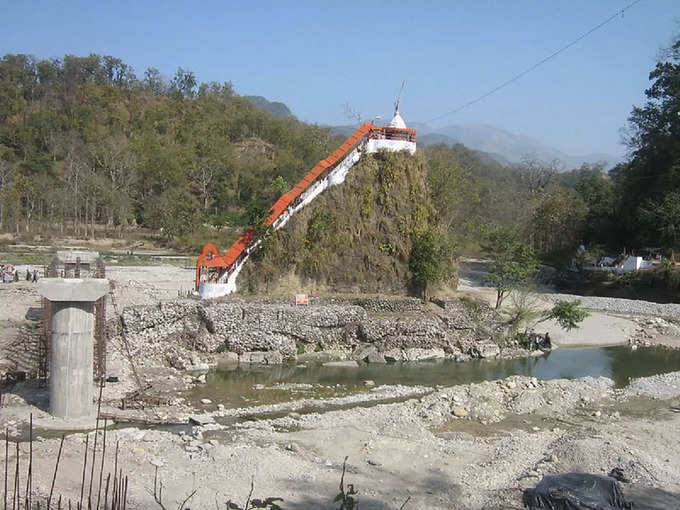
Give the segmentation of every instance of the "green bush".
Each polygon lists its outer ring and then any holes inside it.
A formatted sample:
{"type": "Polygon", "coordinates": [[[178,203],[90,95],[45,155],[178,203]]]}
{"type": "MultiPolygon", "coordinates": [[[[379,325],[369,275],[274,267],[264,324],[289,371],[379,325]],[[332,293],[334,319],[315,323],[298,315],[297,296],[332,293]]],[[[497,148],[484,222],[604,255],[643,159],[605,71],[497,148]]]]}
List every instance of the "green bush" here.
{"type": "Polygon", "coordinates": [[[460,296],[459,301],[468,308],[474,311],[478,311],[484,308],[486,304],[481,298],[470,296],[460,296]]]}
{"type": "Polygon", "coordinates": [[[411,274],[411,281],[414,288],[423,298],[427,298],[427,292],[429,287],[448,279],[453,271],[452,254],[443,236],[437,230],[429,229],[423,232],[414,233],[412,237],[412,246],[409,261],[409,270],[411,274]]]}
{"type": "Polygon", "coordinates": [[[580,307],[582,301],[578,300],[572,302],[560,301],[551,309],[544,320],[552,319],[557,321],[562,328],[568,331],[575,328],[578,328],[578,324],[591,315],[580,307]]]}

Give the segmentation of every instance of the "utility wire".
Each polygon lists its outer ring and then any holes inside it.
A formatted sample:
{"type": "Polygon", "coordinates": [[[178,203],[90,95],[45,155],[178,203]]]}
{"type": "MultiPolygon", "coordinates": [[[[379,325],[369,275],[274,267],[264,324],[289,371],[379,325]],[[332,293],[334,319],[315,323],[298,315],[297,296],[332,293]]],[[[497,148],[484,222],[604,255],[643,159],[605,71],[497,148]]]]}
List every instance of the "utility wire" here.
{"type": "Polygon", "coordinates": [[[472,105],[479,102],[512,83],[539,67],[539,66],[552,59],[573,46],[596,31],[612,21],[619,16],[623,16],[625,12],[643,0],[635,0],[617,11],[609,17],[580,36],[530,67],[512,77],[486,93],[452,110],[431,119],[424,121],[427,123],[432,122],[457,113],[472,105]]]}

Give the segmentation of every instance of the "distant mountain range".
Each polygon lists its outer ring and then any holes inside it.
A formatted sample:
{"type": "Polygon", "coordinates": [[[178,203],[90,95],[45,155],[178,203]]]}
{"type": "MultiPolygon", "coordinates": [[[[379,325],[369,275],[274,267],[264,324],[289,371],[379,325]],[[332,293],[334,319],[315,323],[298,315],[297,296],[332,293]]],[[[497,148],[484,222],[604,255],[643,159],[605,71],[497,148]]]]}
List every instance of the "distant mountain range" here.
{"type": "MultiPolygon", "coordinates": [[[[422,135],[418,131],[417,142],[425,146],[441,144],[452,145],[459,143],[466,145],[459,142],[447,135],[438,133],[429,133],[422,135]]],[[[483,161],[491,160],[504,166],[510,166],[514,164],[514,162],[500,154],[473,149],[467,147],[477,154],[478,157],[483,161]]]]}
{"type": "MultiPolygon", "coordinates": [[[[622,161],[620,157],[604,153],[594,153],[583,155],[569,155],[534,138],[524,135],[520,135],[486,124],[452,125],[440,128],[433,128],[426,124],[414,122],[408,126],[417,129],[418,141],[421,145],[445,144],[452,145],[460,143],[473,150],[483,159],[489,159],[506,166],[520,163],[526,155],[545,161],[560,160],[567,169],[579,168],[583,163],[607,162],[606,168],[610,168],[622,161]]],[[[274,117],[281,118],[292,116],[292,111],[282,102],[272,102],[261,96],[243,96],[258,108],[270,112],[274,117]]],[[[343,125],[331,127],[335,133],[342,136],[348,136],[356,129],[356,125],[343,125]]]]}
{"type": "Polygon", "coordinates": [[[568,168],[578,167],[585,163],[593,163],[605,161],[607,168],[611,167],[620,162],[622,158],[604,153],[594,153],[583,155],[571,155],[549,146],[534,138],[524,135],[519,135],[490,125],[480,124],[453,125],[440,128],[432,128],[426,124],[412,123],[411,126],[418,130],[418,141],[426,146],[435,143],[445,143],[449,144],[460,143],[471,149],[487,153],[502,164],[511,163],[520,163],[523,157],[529,155],[545,161],[558,159],[568,168]]]}
{"type": "Polygon", "coordinates": [[[242,96],[252,103],[257,108],[269,112],[276,118],[286,118],[293,115],[287,105],[281,102],[273,102],[268,100],[262,96],[242,96]]]}
{"type": "MultiPolygon", "coordinates": [[[[606,168],[610,168],[622,160],[621,158],[605,153],[593,153],[581,156],[569,155],[553,147],[548,146],[536,139],[525,135],[518,135],[496,127],[484,124],[453,125],[440,128],[433,128],[425,124],[415,122],[407,124],[417,130],[417,142],[423,145],[431,145],[443,143],[449,145],[459,143],[476,152],[483,159],[489,159],[506,166],[520,163],[524,156],[530,156],[545,161],[560,160],[564,165],[566,169],[578,168],[584,163],[606,162],[606,168]]],[[[334,126],[333,131],[339,135],[348,136],[357,127],[353,125],[334,126]]]]}

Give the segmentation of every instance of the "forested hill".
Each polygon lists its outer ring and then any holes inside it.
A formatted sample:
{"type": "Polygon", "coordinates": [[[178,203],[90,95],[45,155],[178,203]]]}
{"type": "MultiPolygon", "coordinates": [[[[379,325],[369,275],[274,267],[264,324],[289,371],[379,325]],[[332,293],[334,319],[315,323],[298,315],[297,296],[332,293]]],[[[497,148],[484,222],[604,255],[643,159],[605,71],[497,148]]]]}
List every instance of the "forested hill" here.
{"type": "MultiPolygon", "coordinates": [[[[231,83],[200,83],[192,72],[180,68],[169,81],[152,67],[139,76],[119,58],[95,55],[44,60],[24,55],[7,55],[0,59],[0,233],[10,232],[27,238],[72,235],[79,237],[126,236],[140,229],[194,254],[207,242],[215,242],[222,251],[248,225],[255,224],[281,194],[343,141],[329,129],[306,124],[287,114],[280,119],[254,105],[251,98],[237,95],[231,83]]],[[[510,230],[547,260],[570,261],[580,243],[614,254],[622,249],[661,248],[671,255],[680,245],[680,46],[678,41],[651,72],[646,104],[633,109],[628,123],[630,159],[607,173],[598,165],[588,165],[566,172],[563,164],[525,157],[521,164],[507,166],[458,144],[419,145],[430,200],[437,213],[433,225],[442,224],[445,237],[457,244],[459,253],[477,254],[488,232],[501,228],[510,230]]]]}
{"type": "Polygon", "coordinates": [[[218,237],[215,230],[200,224],[231,225],[225,236],[251,222],[294,182],[339,144],[329,130],[300,122],[290,116],[276,118],[236,94],[231,83],[199,83],[193,73],[180,68],[171,80],[164,80],[156,69],[147,69],[141,77],[118,58],[95,55],[45,60],[23,55],[5,55],[0,61],[0,230],[21,233],[102,235],[103,225],[110,235],[137,224],[161,231],[167,239],[182,238],[184,245],[194,249],[204,241],[218,237]]]}

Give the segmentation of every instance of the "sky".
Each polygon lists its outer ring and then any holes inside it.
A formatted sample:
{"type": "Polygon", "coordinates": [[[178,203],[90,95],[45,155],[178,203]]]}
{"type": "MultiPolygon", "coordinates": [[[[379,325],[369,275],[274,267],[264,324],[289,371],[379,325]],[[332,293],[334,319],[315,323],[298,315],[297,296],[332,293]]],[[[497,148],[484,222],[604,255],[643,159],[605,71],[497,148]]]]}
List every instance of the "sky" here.
{"type": "Polygon", "coordinates": [[[156,67],[168,78],[180,67],[193,71],[200,81],[231,81],[239,95],[258,95],[286,103],[300,120],[333,125],[351,123],[343,106],[348,103],[368,121],[378,114],[388,119],[402,80],[406,80],[401,112],[406,121],[429,122],[434,128],[455,124],[486,124],[535,138],[572,156],[600,152],[621,156],[625,153],[620,133],[633,106],[643,104],[649,76],[661,52],[680,31],[680,0],[643,0],[588,37],[520,79],[461,112],[435,121],[431,120],[478,97],[567,44],[633,1],[629,0],[525,0],[309,1],[238,2],[205,0],[189,2],[159,1],[62,1],[0,0],[0,54],[21,53],[47,58],[94,53],[117,56],[133,67],[140,78],[147,67],[156,67]]]}

